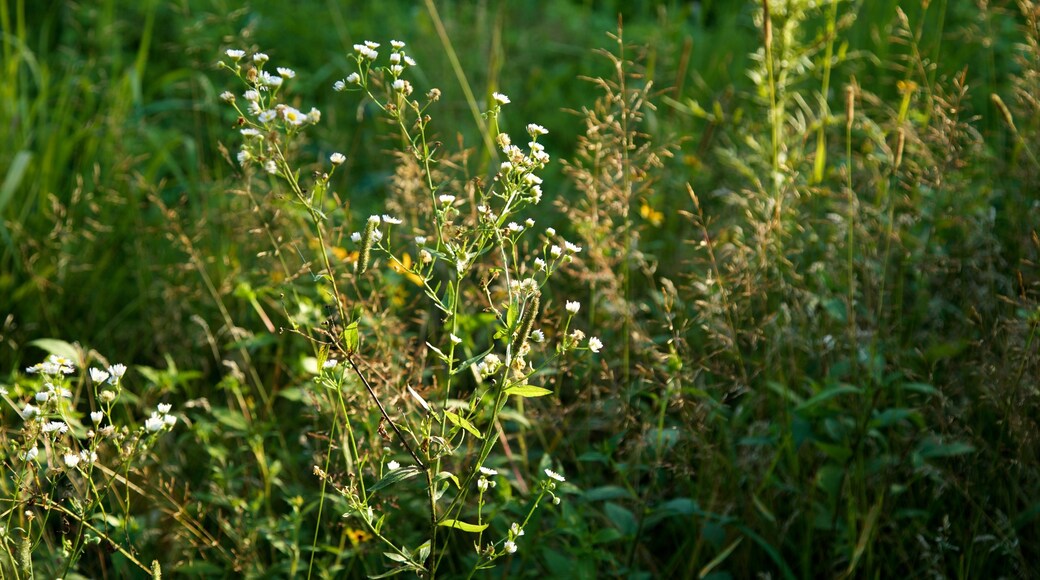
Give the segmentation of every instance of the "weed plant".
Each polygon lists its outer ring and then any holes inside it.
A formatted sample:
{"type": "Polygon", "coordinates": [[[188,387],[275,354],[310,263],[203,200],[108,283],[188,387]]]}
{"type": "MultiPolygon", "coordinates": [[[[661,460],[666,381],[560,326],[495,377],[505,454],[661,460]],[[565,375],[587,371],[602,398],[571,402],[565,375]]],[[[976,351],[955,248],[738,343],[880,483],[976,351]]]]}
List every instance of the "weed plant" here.
{"type": "Polygon", "coordinates": [[[34,11],[16,0],[3,3],[3,129],[13,146],[0,149],[0,360],[5,368],[3,573],[125,578],[166,572],[201,577],[523,576],[614,577],[1033,577],[1037,557],[1038,275],[1038,8],[1036,3],[764,0],[728,3],[550,3],[368,3],[350,18],[322,4],[303,3],[289,20],[263,0],[230,12],[213,0],[133,6],[136,27],[120,17],[121,0],[34,11]],[[86,348],[32,338],[58,335],[126,356],[126,375],[86,348]],[[377,20],[410,42],[363,42],[377,20]],[[59,358],[43,362],[27,346],[41,346],[59,358]]]}

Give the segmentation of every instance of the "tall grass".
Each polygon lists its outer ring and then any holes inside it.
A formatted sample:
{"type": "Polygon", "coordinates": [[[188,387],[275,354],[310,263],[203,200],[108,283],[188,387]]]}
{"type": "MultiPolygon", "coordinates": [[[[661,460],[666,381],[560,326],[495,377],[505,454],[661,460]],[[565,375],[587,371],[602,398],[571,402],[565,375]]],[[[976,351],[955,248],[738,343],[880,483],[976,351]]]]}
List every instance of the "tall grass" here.
{"type": "Polygon", "coordinates": [[[2,47],[0,186],[0,363],[5,368],[4,461],[10,474],[40,473],[32,487],[14,475],[3,480],[4,574],[77,572],[94,578],[146,573],[157,559],[163,571],[194,576],[359,576],[386,573],[667,577],[1029,576],[1036,574],[1038,302],[1038,30],[1036,3],[801,1],[612,3],[369,3],[349,14],[326,3],[302,3],[291,15],[263,0],[231,11],[224,2],[44,4],[0,2],[2,47]],[[47,386],[22,371],[42,359],[39,346],[76,361],[75,398],[52,411],[75,427],[101,400],[87,377],[90,347],[131,364],[116,414],[129,433],[145,433],[155,404],[173,401],[177,423],[131,463],[99,453],[116,478],[63,462],[87,440],[79,428],[40,451],[46,462],[25,462],[34,428],[21,411],[47,386]],[[322,116],[301,130],[256,125],[279,150],[249,150],[261,162],[243,167],[236,158],[253,115],[219,62],[227,48],[269,52],[271,63],[298,71],[277,94],[279,104],[322,116]],[[552,160],[537,172],[544,201],[498,224],[503,205],[530,198],[532,181],[511,180],[499,133],[523,147],[531,121],[549,129],[536,139],[552,160]],[[380,79],[392,36],[420,65],[380,79]],[[369,69],[352,47],[377,34],[385,36],[378,64],[369,69]],[[331,87],[360,64],[366,91],[342,94],[331,87]],[[241,114],[218,97],[233,89],[241,114]],[[83,349],[36,339],[79,341],[83,349]]]}

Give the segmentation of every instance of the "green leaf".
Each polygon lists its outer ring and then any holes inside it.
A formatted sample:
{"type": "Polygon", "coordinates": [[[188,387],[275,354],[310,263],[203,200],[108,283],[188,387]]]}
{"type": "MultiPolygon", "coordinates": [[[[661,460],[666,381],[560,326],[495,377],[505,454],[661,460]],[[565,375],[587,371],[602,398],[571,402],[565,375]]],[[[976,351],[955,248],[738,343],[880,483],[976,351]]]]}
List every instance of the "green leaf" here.
{"type": "Polygon", "coordinates": [[[342,341],[345,349],[348,354],[354,353],[358,351],[360,339],[358,327],[358,322],[354,321],[345,327],[342,334],[342,341]]]}
{"type": "Polygon", "coordinates": [[[68,342],[56,339],[45,339],[32,340],[29,344],[37,347],[51,354],[67,358],[73,361],[81,362],[81,359],[78,348],[68,342]]]}
{"type": "Polygon", "coordinates": [[[950,457],[974,452],[975,448],[970,444],[962,442],[942,443],[933,439],[929,439],[922,442],[914,452],[922,458],[937,458],[950,457]]]}
{"type": "Polygon", "coordinates": [[[743,541],[744,537],[740,537],[722,551],[719,555],[714,558],[700,570],[698,578],[705,578],[711,571],[722,563],[735,549],[743,541]]]}
{"type": "Polygon", "coordinates": [[[9,167],[3,182],[0,186],[0,212],[9,203],[22,180],[32,156],[31,152],[27,150],[21,150],[16,154],[9,167]]]}
{"type": "Polygon", "coordinates": [[[461,489],[461,485],[459,479],[455,475],[450,472],[446,471],[442,471],[435,475],[434,479],[434,483],[439,483],[443,481],[451,481],[455,484],[456,488],[461,489]]]}
{"type": "Polygon", "coordinates": [[[587,501],[599,501],[616,499],[621,498],[631,498],[632,495],[630,491],[619,486],[608,485],[590,489],[583,493],[583,498],[587,501]]]}
{"type": "Polygon", "coordinates": [[[212,413],[218,422],[235,431],[244,433],[249,430],[248,424],[241,413],[227,409],[218,407],[213,409],[212,413]]]}
{"type": "Polygon", "coordinates": [[[613,502],[607,502],[604,506],[604,510],[607,517],[625,536],[634,536],[638,528],[638,522],[636,516],[629,510],[613,502]]]}
{"type": "Polygon", "coordinates": [[[799,412],[806,411],[819,404],[839,396],[847,394],[859,394],[863,391],[860,388],[845,384],[840,384],[829,388],[817,394],[802,404],[797,406],[795,410],[799,412]]]}
{"type": "Polygon", "coordinates": [[[483,352],[465,361],[457,368],[452,371],[452,376],[457,375],[465,371],[474,364],[482,359],[494,349],[494,345],[493,345],[483,352]]]}
{"type": "Polygon", "coordinates": [[[438,522],[438,525],[458,529],[462,531],[473,533],[480,533],[488,527],[487,523],[478,525],[466,523],[455,519],[448,519],[438,522]]]}
{"type": "Polygon", "coordinates": [[[508,388],[504,391],[506,395],[515,395],[527,398],[546,396],[552,394],[552,391],[544,388],[528,385],[522,385],[508,388]]]}
{"type": "Polygon", "coordinates": [[[460,427],[479,439],[483,439],[483,438],[479,431],[467,420],[452,411],[444,411],[445,415],[456,427],[460,427]]]}
{"type": "Polygon", "coordinates": [[[369,492],[374,492],[385,488],[396,483],[412,478],[422,473],[417,467],[411,466],[406,467],[400,467],[389,472],[380,480],[368,489],[369,492]]]}

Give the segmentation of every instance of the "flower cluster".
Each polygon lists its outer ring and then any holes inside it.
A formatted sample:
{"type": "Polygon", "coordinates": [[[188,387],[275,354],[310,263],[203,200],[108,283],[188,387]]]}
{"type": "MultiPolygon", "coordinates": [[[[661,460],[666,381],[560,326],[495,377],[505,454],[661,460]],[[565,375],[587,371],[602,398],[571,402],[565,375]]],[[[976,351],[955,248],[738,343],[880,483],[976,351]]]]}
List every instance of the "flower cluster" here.
{"type": "Polygon", "coordinates": [[[245,59],[245,51],[230,48],[225,54],[231,59],[230,63],[222,61],[220,65],[234,72],[247,86],[241,97],[246,104],[243,108],[235,94],[227,90],[219,96],[234,107],[239,116],[240,133],[245,139],[237,155],[238,162],[244,167],[257,162],[270,174],[280,174],[286,170],[275,134],[283,131],[289,139],[302,127],[317,124],[321,118],[321,111],[312,107],[307,113],[278,101],[278,92],[286,80],[295,78],[295,71],[285,67],[277,67],[274,74],[264,68],[270,57],[264,53],[255,53],[250,60],[245,59]]]}

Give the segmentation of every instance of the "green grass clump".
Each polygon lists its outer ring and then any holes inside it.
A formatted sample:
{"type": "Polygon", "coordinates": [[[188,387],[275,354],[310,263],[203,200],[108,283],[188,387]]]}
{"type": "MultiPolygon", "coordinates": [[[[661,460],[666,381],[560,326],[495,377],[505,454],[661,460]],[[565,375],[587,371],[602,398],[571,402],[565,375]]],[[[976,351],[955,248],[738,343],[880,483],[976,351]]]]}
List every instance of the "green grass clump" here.
{"type": "Polygon", "coordinates": [[[762,0],[743,2],[365,3],[348,11],[324,2],[227,4],[223,1],[44,3],[0,2],[3,82],[0,88],[0,357],[3,390],[0,567],[4,576],[381,576],[749,577],[1032,577],[1040,554],[1038,428],[1040,104],[1040,7],[1035,3],[762,0]],[[127,363],[126,377],[97,352],[127,363]]]}

